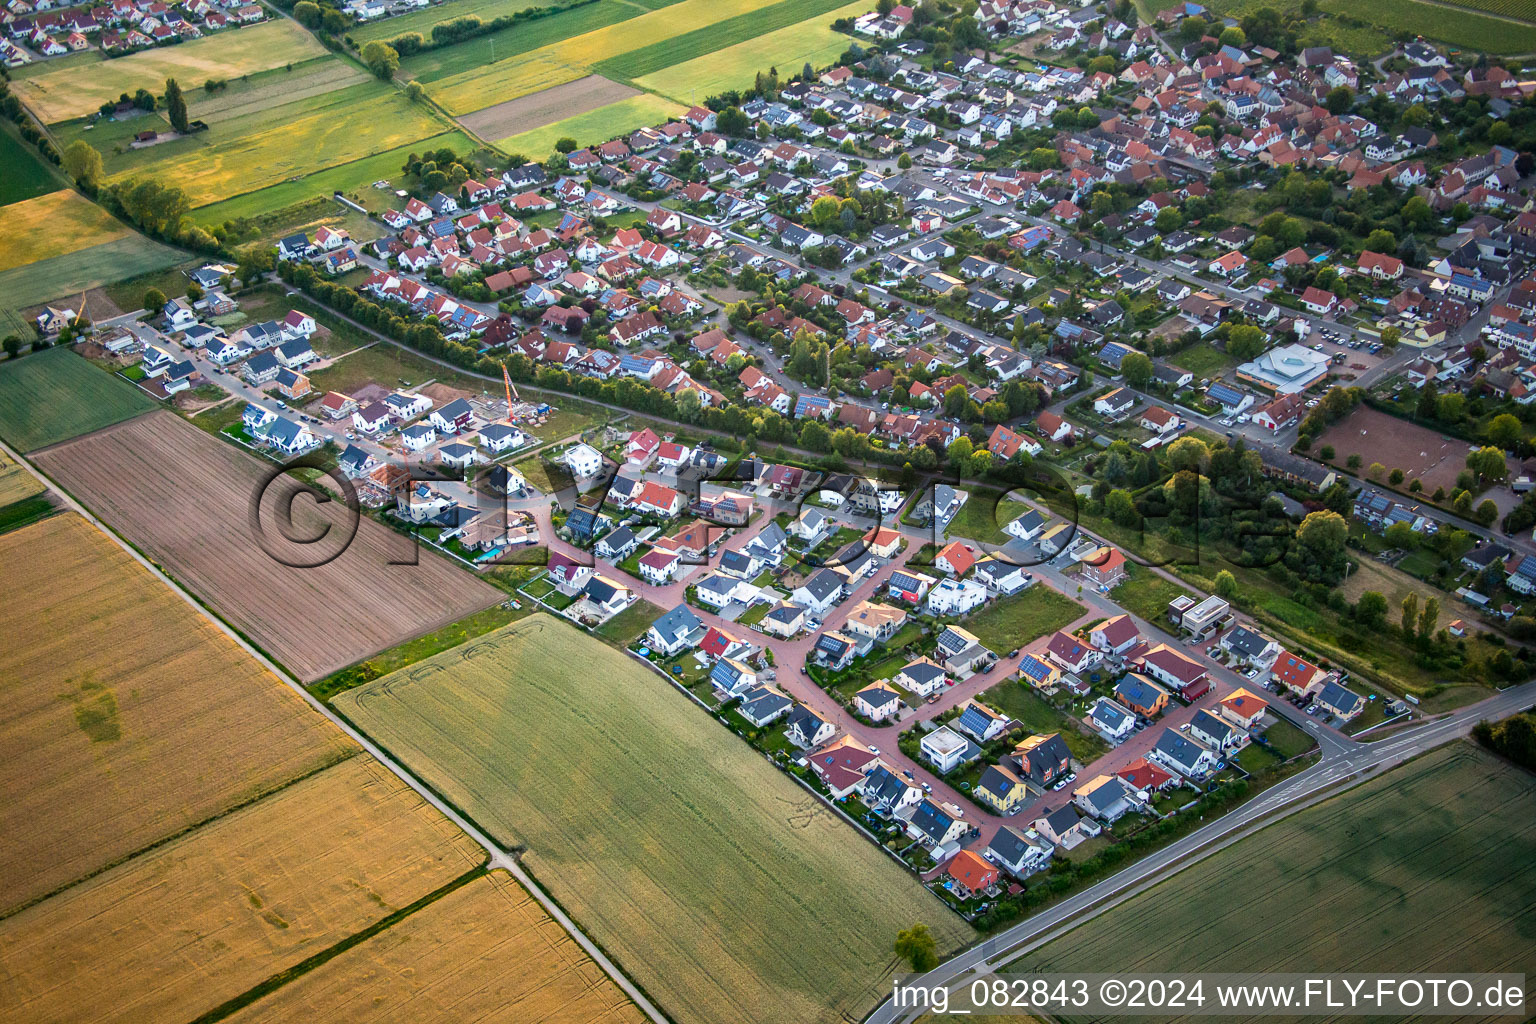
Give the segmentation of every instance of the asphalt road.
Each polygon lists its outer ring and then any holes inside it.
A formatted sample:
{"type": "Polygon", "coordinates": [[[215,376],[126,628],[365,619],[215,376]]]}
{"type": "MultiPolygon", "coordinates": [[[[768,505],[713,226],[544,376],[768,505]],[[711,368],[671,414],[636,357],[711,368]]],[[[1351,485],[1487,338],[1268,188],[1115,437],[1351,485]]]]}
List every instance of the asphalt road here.
{"type": "MultiPolygon", "coordinates": [[[[1274,787],[1229,814],[1146,857],[1113,876],[1020,923],[1002,931],[923,976],[920,983],[931,986],[951,986],[968,980],[967,975],[1001,968],[1032,947],[1032,943],[1070,920],[1073,927],[1111,908],[1115,897],[1128,897],[1145,884],[1181,870],[1213,852],[1222,841],[1234,839],[1306,807],[1310,798],[1354,786],[1419,754],[1467,734],[1478,720],[1502,718],[1536,704],[1536,681],[1503,691],[1484,701],[1374,744],[1354,744],[1348,753],[1325,754],[1318,764],[1274,787]]],[[[921,1012],[901,1009],[888,1000],[867,1017],[867,1024],[887,1024],[915,1019],[921,1012]]]]}

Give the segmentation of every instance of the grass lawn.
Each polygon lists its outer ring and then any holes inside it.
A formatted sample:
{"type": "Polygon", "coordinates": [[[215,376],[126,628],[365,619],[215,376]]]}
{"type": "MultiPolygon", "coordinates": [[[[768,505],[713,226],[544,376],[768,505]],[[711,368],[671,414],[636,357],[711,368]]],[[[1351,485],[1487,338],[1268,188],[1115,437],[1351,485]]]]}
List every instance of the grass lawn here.
{"type": "Polygon", "coordinates": [[[1075,759],[1084,764],[1088,764],[1107,752],[1110,748],[1099,736],[1086,732],[1075,720],[1042,697],[1029,686],[1018,680],[1007,680],[991,687],[980,695],[983,702],[1005,713],[1034,734],[1060,733],[1075,759]]]}
{"type": "Polygon", "coordinates": [[[466,376],[450,368],[432,362],[419,355],[387,342],[379,342],[366,348],[351,352],[328,366],[309,375],[312,385],[318,392],[337,391],[348,395],[369,383],[377,383],[391,390],[406,387],[416,387],[433,380],[476,392],[491,392],[491,382],[466,376]]]}
{"type": "Polygon", "coordinates": [[[951,538],[962,538],[994,544],[1003,544],[1012,539],[1001,529],[1031,507],[1020,501],[1005,498],[1005,493],[990,488],[971,488],[969,497],[948,525],[946,535],[951,538]]]}
{"type": "MultiPolygon", "coordinates": [[[[808,62],[818,68],[835,61],[853,40],[848,36],[833,32],[829,26],[834,19],[856,17],[869,9],[855,3],[840,7],[823,6],[821,13],[802,21],[760,34],[635,79],[633,84],[683,102],[728,90],[750,87],[756,72],[770,67],[799,68],[808,62]]],[[[783,7],[779,5],[764,14],[783,7]]]]}
{"type": "Polygon", "coordinates": [[[1127,579],[1113,588],[1109,596],[1116,603],[1138,617],[1166,630],[1171,626],[1166,617],[1167,605],[1178,596],[1193,596],[1190,591],[1142,566],[1130,564],[1127,579]]]}
{"type": "Polygon", "coordinates": [[[1169,360],[1172,364],[1193,373],[1197,377],[1215,377],[1229,367],[1236,364],[1236,360],[1228,356],[1226,352],[1204,344],[1198,344],[1189,347],[1173,355],[1169,360]]]}
{"type": "Polygon", "coordinates": [[[1485,971],[1521,971],[1536,955],[1536,906],[1528,897],[1536,878],[1536,777],[1461,742],[1430,753],[1343,794],[1275,824],[1087,922],[1018,962],[1013,970],[1062,972],[1097,970],[1107,949],[1140,971],[1293,972],[1328,969],[1343,961],[1354,971],[1391,971],[1411,963],[1416,971],[1456,970],[1469,963],[1485,971]],[[1238,889],[1263,895],[1262,908],[1229,898],[1238,889]]]}
{"type": "Polygon", "coordinates": [[[622,645],[626,645],[641,636],[665,610],[641,598],[595,630],[599,636],[622,645]]]}
{"type": "Polygon", "coordinates": [[[1277,719],[1263,734],[1276,753],[1286,760],[1311,750],[1316,745],[1314,740],[1297,726],[1283,719],[1277,719]]]}
{"type": "Polygon", "coordinates": [[[525,479],[530,486],[546,494],[553,493],[555,487],[549,477],[548,468],[542,458],[535,456],[513,464],[515,468],[522,472],[525,479]]]}
{"type": "MultiPolygon", "coordinates": [[[[40,156],[35,148],[21,139],[11,124],[7,123],[0,131],[0,166],[5,167],[5,175],[0,180],[0,206],[16,203],[53,191],[59,187],[60,180],[40,156]]],[[[0,217],[4,217],[9,211],[0,211],[0,217]]]]}
{"type": "Polygon", "coordinates": [[[74,66],[30,76],[16,83],[15,90],[43,120],[50,123],[92,114],[105,102],[144,87],[159,96],[168,77],[175,77],[187,88],[211,78],[232,78],[325,54],[325,50],[314,36],[289,19],[276,17],[261,24],[227,30],[172,46],[155,48],[86,66],[74,66]]]}
{"type": "Polygon", "coordinates": [[[1005,654],[1053,631],[1064,627],[1084,614],[1083,605],[1040,583],[1014,596],[1000,599],[991,603],[962,625],[994,653],[1005,654]]]}
{"type": "Polygon", "coordinates": [[[187,253],[143,236],[131,233],[114,240],[0,272],[0,307],[24,308],[62,297],[78,300],[79,293],[124,279],[159,271],[184,263],[187,259],[187,253]]]}
{"type": "Polygon", "coordinates": [[[685,108],[668,100],[649,94],[640,94],[516,135],[496,141],[495,146],[509,153],[519,153],[539,162],[553,154],[556,141],[566,137],[573,138],[580,147],[595,144],[640,128],[665,122],[683,113],[685,108]]]}
{"type": "Polygon", "coordinates": [[[495,630],[529,614],[535,607],[525,601],[521,610],[499,605],[474,613],[447,626],[404,643],[340,671],[309,686],[309,691],[318,699],[329,702],[336,695],[495,630]]]}
{"type": "Polygon", "coordinates": [[[0,233],[10,241],[0,252],[0,272],[117,239],[130,234],[130,230],[99,207],[72,190],[65,189],[0,207],[0,233]]]}
{"type": "Polygon", "coordinates": [[[79,436],[127,419],[156,407],[155,401],[134,386],[96,366],[67,348],[52,348],[20,358],[0,363],[0,436],[23,452],[79,436]]]}
{"type": "Polygon", "coordinates": [[[533,428],[529,431],[541,441],[554,441],[577,435],[589,428],[615,415],[610,410],[575,399],[561,396],[547,396],[554,409],[543,425],[533,428]]]}
{"type": "Polygon", "coordinates": [[[941,957],[972,937],[971,929],[932,898],[914,879],[740,740],[641,665],[551,616],[538,614],[476,641],[471,658],[452,650],[343,695],[335,703],[349,718],[499,841],[519,847],[528,870],[677,1024],[801,1024],[862,1015],[887,989],[896,962],[889,949],[897,931],[921,920],[932,928],[941,957]]]}

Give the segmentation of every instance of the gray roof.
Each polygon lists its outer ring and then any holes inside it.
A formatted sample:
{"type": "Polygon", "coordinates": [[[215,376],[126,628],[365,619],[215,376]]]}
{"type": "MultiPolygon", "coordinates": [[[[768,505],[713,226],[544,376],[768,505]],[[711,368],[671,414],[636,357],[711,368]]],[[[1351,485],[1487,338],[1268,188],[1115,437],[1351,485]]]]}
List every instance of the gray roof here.
{"type": "Polygon", "coordinates": [[[1112,731],[1118,729],[1125,721],[1131,717],[1129,711],[1109,698],[1101,697],[1096,703],[1090,713],[1091,717],[1104,728],[1112,731]]]}
{"type": "Polygon", "coordinates": [[[1078,824],[1082,817],[1076,809],[1069,803],[1044,817],[1046,822],[1056,834],[1062,835],[1078,824]]]}
{"type": "Polygon", "coordinates": [[[688,633],[702,625],[696,614],[687,605],[679,604],[656,620],[651,627],[660,637],[669,638],[688,633]]]}
{"type": "Polygon", "coordinates": [[[929,800],[925,799],[916,808],[911,819],[911,824],[931,840],[939,842],[955,820],[940,809],[929,800]]]}
{"type": "Polygon", "coordinates": [[[843,585],[843,580],[829,569],[820,569],[801,585],[818,603],[824,601],[830,596],[838,591],[843,585]]]}

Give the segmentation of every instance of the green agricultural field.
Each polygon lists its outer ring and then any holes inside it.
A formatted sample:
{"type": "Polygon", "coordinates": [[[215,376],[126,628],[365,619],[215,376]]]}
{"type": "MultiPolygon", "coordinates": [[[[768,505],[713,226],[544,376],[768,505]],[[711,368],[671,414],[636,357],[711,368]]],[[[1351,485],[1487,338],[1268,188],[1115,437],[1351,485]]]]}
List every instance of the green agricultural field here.
{"type": "Polygon", "coordinates": [[[237,118],[324,94],[370,80],[368,72],[349,61],[330,54],[310,60],[276,68],[231,81],[215,92],[208,92],[201,83],[186,92],[190,116],[216,126],[237,118]]]}
{"type": "Polygon", "coordinates": [[[1084,606],[1047,586],[1038,583],[1021,593],[992,602],[972,618],[962,623],[963,627],[974,634],[984,646],[998,654],[1003,654],[1068,625],[1086,612],[1084,606]]]}
{"type": "MultiPolygon", "coordinates": [[[[664,69],[774,33],[844,6],[843,0],[780,0],[770,6],[722,20],[596,64],[594,70],[611,79],[631,82],[664,69]]],[[[751,74],[773,65],[771,61],[756,67],[742,67],[740,71],[751,74]]]]}
{"type": "Polygon", "coordinates": [[[788,1024],[858,1018],[882,996],[897,965],[890,949],[897,931],[919,920],[931,925],[942,954],[969,941],[971,930],[876,848],[648,669],[553,616],[542,613],[336,698],[334,706],[500,841],[526,850],[522,861],[572,916],[680,1024],[788,1024]]]}
{"type": "Polygon", "coordinates": [[[64,348],[53,348],[15,360],[0,361],[0,437],[23,453],[88,433],[128,419],[156,407],[155,401],[132,385],[64,348]]]}
{"type": "Polygon", "coordinates": [[[329,196],[338,190],[348,194],[362,205],[378,212],[397,202],[393,192],[370,188],[375,181],[385,180],[392,181],[402,176],[405,162],[410,153],[447,147],[466,155],[476,148],[475,143],[461,132],[454,131],[423,139],[418,142],[329,168],[292,180],[288,180],[198,209],[193,214],[194,219],[205,225],[219,224],[232,219],[251,217],[282,210],[312,198],[329,196]]]}
{"type": "Polygon", "coordinates": [[[1530,22],[1536,14],[1528,0],[1451,0],[1454,6],[1472,9],[1530,22]]]}
{"type": "Polygon", "coordinates": [[[635,80],[636,86],[684,101],[698,101],[726,90],[751,86],[755,73],[777,66],[783,75],[808,63],[817,68],[833,63],[854,41],[851,37],[831,31],[829,25],[838,18],[855,17],[869,10],[867,4],[854,3],[797,23],[675,65],[635,80]]]}
{"type": "Polygon", "coordinates": [[[0,237],[7,238],[7,243],[0,251],[0,272],[55,257],[127,236],[130,230],[102,209],[72,190],[64,189],[0,207],[0,237]]]}
{"type": "Polygon", "coordinates": [[[105,102],[144,87],[160,95],[167,77],[175,77],[188,90],[212,77],[229,79],[325,54],[316,38],[292,21],[279,17],[258,25],[228,30],[173,46],[150,49],[116,59],[32,75],[15,83],[16,92],[43,120],[49,123],[91,115],[105,102]]]}
{"type": "Polygon", "coordinates": [[[142,174],[168,177],[188,193],[194,206],[206,205],[387,151],[403,148],[443,133],[449,125],[386,83],[373,80],[226,120],[206,133],[124,153],[103,154],[109,176],[119,180],[142,174]]]}
{"type": "Polygon", "coordinates": [[[115,240],[5,271],[0,272],[0,307],[21,309],[61,297],[77,299],[81,292],[123,279],[160,270],[185,261],[188,255],[179,250],[136,234],[131,234],[115,240]]]}
{"type": "Polygon", "coordinates": [[[685,107],[651,94],[641,94],[526,132],[497,141],[495,145],[507,153],[520,153],[536,161],[544,160],[553,153],[556,141],[565,137],[573,138],[580,146],[595,144],[643,127],[665,122],[684,113],[685,107]]]}
{"type": "Polygon", "coordinates": [[[437,80],[430,86],[433,96],[451,114],[464,114],[587,76],[596,64],[694,31],[701,25],[709,25],[773,6],[765,0],[683,0],[674,4],[507,58],[498,53],[498,61],[437,80]]]}
{"type": "MultiPolygon", "coordinates": [[[[1348,0],[1319,0],[1320,14],[1297,39],[1301,46],[1327,45],[1359,56],[1376,57],[1391,48],[1393,37],[1420,35],[1457,47],[1500,54],[1536,52],[1536,26],[1528,3],[1519,10],[1499,10],[1501,14],[1524,17],[1525,21],[1491,16],[1467,9],[1473,7],[1491,10],[1493,4],[1518,4],[1518,0],[1473,0],[1452,5],[1412,0],[1375,0],[1367,5],[1348,0]]],[[[1238,17],[1265,6],[1292,13],[1299,11],[1301,0],[1215,0],[1209,5],[1213,12],[1238,17]]]]}
{"type": "MultiPolygon", "coordinates": [[[[633,0],[598,0],[598,1],[442,48],[428,51],[402,59],[401,78],[418,80],[426,84],[496,63],[589,32],[643,15],[657,6],[633,0]]],[[[679,0],[666,0],[661,5],[679,0]]]]}
{"type": "MultiPolygon", "coordinates": [[[[1531,775],[1462,742],[1426,755],[1342,795],[1278,823],[1078,927],[1010,967],[1020,971],[1218,971],[1227,972],[1386,971],[1408,973],[1461,970],[1523,972],[1536,956],[1536,906],[1528,896],[1536,880],[1536,782],[1531,775]]],[[[1459,1020],[1506,1018],[1466,1016],[1459,1020]]]]}
{"type": "Polygon", "coordinates": [[[34,147],[22,141],[9,123],[0,129],[0,166],[6,171],[0,178],[0,207],[48,193],[58,188],[62,182],[43,161],[34,147]]]}
{"type": "Polygon", "coordinates": [[[433,27],[463,18],[475,17],[485,22],[513,14],[530,7],[550,5],[544,0],[452,0],[446,3],[394,17],[385,18],[354,26],[347,31],[359,49],[369,41],[378,40],[388,41],[410,32],[420,33],[425,39],[430,40],[433,27]]]}

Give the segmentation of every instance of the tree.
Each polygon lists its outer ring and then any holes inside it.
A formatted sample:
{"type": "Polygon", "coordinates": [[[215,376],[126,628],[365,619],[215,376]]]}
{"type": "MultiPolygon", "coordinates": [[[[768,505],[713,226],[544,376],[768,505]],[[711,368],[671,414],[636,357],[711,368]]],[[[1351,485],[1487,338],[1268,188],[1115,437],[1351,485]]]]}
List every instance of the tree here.
{"type": "Polygon", "coordinates": [[[1373,461],[1367,469],[1367,474],[1374,479],[1380,479],[1386,470],[1382,463],[1373,461]]]}
{"type": "Polygon", "coordinates": [[[3,348],[9,358],[14,359],[19,355],[22,345],[22,340],[20,336],[16,334],[10,334],[5,337],[3,343],[3,348]]]}
{"type": "Polygon", "coordinates": [[[1419,536],[1408,522],[1396,522],[1385,531],[1384,536],[1390,547],[1407,551],[1415,550],[1418,546],[1419,536]]]}
{"type": "Polygon", "coordinates": [[[908,961],[914,972],[925,973],[938,966],[939,962],[936,949],[936,942],[927,925],[919,922],[910,928],[899,932],[894,945],[895,953],[908,961]]]}
{"type": "Polygon", "coordinates": [[[376,40],[366,43],[361,52],[362,59],[376,77],[386,81],[392,79],[399,67],[399,55],[395,49],[382,41],[376,40]]]}
{"type": "Polygon", "coordinates": [[[1174,442],[1167,450],[1167,462],[1175,472],[1186,471],[1203,472],[1209,461],[1210,453],[1204,442],[1193,436],[1186,436],[1174,442]]]}
{"type": "Polygon", "coordinates": [[[1485,527],[1492,525],[1499,517],[1498,505],[1491,499],[1486,499],[1477,506],[1475,517],[1478,522],[1485,527]]]}
{"type": "Polygon", "coordinates": [[[165,305],[167,300],[165,295],[159,289],[151,288],[145,292],[143,299],[143,308],[148,311],[153,312],[157,312],[165,305]]]}
{"type": "Polygon", "coordinates": [[[1355,616],[1358,621],[1367,627],[1378,628],[1385,623],[1388,607],[1387,599],[1380,593],[1373,591],[1367,591],[1362,593],[1355,607],[1355,616]]]}
{"type": "Polygon", "coordinates": [[[1333,89],[1327,94],[1324,105],[1329,112],[1336,115],[1341,115],[1349,110],[1354,100],[1354,92],[1346,86],[1340,86],[1333,89]]]}
{"type": "Polygon", "coordinates": [[[1165,235],[1170,234],[1180,229],[1184,224],[1183,216],[1180,210],[1173,206],[1167,206],[1158,212],[1155,221],[1155,225],[1158,232],[1165,235]]]}
{"type": "Polygon", "coordinates": [[[721,134],[735,136],[743,136],[748,133],[750,126],[750,119],[736,106],[731,106],[718,113],[716,121],[716,128],[721,134]]]}
{"type": "Polygon", "coordinates": [[[185,98],[181,89],[174,78],[167,78],[165,85],[164,101],[168,119],[175,131],[181,134],[186,134],[189,130],[188,113],[185,98]]]}
{"type": "Polygon", "coordinates": [[[1219,37],[1219,41],[1223,46],[1242,47],[1246,44],[1247,38],[1243,28],[1233,26],[1224,30],[1219,37]]]}
{"type": "Polygon", "coordinates": [[[563,154],[569,154],[575,151],[577,144],[575,139],[570,137],[562,137],[557,140],[554,147],[556,152],[563,154]]]}
{"type": "Polygon", "coordinates": [[[1243,324],[1232,327],[1226,341],[1227,351],[1232,357],[1246,361],[1253,359],[1262,353],[1267,342],[1267,336],[1263,329],[1256,326],[1243,324]]]}
{"type": "Polygon", "coordinates": [[[965,387],[957,383],[945,391],[943,398],[943,407],[946,415],[957,419],[966,407],[969,397],[965,387]]]}
{"type": "Polygon", "coordinates": [[[1507,465],[1504,452],[1501,448],[1486,446],[1468,455],[1466,462],[1467,468],[1476,474],[1482,482],[1501,482],[1507,475],[1507,465]]]}
{"type": "Polygon", "coordinates": [[[1439,616],[1439,602],[1437,597],[1431,596],[1424,602],[1423,609],[1419,616],[1418,623],[1418,635],[1421,640],[1427,640],[1433,632],[1439,616]]]}
{"type": "Polygon", "coordinates": [[[1364,244],[1365,249],[1374,252],[1389,254],[1395,251],[1397,247],[1397,240],[1395,235],[1390,231],[1383,228],[1377,228],[1368,235],[1364,244]]]}
{"type": "Polygon", "coordinates": [[[100,153],[83,140],[76,140],[68,145],[61,155],[61,166],[67,175],[84,187],[91,188],[95,187],[103,175],[103,162],[100,153]]]}
{"type": "Polygon", "coordinates": [[[312,29],[319,27],[321,20],[321,11],[319,5],[311,0],[300,0],[292,8],[292,15],[300,24],[312,29]]]}
{"type": "Polygon", "coordinates": [[[1229,570],[1223,569],[1216,574],[1214,581],[1215,594],[1228,601],[1237,595],[1238,588],[1237,580],[1229,570]]]}
{"type": "Polygon", "coordinates": [[[1113,521],[1119,525],[1127,527],[1134,527],[1138,525],[1141,518],[1130,492],[1119,488],[1109,491],[1105,498],[1105,514],[1113,521]]]}
{"type": "Polygon", "coordinates": [[[1485,431],[1485,438],[1488,443],[1502,449],[1514,449],[1521,439],[1522,427],[1519,419],[1512,414],[1504,413],[1496,416],[1490,421],[1485,431]]]}
{"type": "Polygon", "coordinates": [[[1362,457],[1358,454],[1352,454],[1346,458],[1346,466],[1353,471],[1358,471],[1363,461],[1362,457]]]}
{"type": "Polygon", "coordinates": [[[810,207],[809,218],[816,227],[828,227],[838,220],[840,209],[840,203],[836,196],[824,195],[816,199],[810,207]]]}
{"type": "Polygon", "coordinates": [[[1120,369],[1127,382],[1134,387],[1145,388],[1152,378],[1154,370],[1152,362],[1148,356],[1140,352],[1132,352],[1127,354],[1122,358],[1120,369]]]}
{"type": "Polygon", "coordinates": [[[424,98],[425,94],[424,88],[420,82],[415,80],[412,80],[406,83],[405,91],[408,99],[413,102],[419,102],[424,98]]]}
{"type": "Polygon", "coordinates": [[[1330,571],[1344,556],[1349,527],[1345,519],[1337,513],[1329,510],[1319,510],[1308,514],[1297,529],[1296,538],[1303,557],[1312,565],[1330,571]]]}
{"type": "Polygon", "coordinates": [[[1404,471],[1399,468],[1394,468],[1389,472],[1388,481],[1393,487],[1401,484],[1405,477],[1404,471]]]}
{"type": "Polygon", "coordinates": [[[912,165],[912,159],[910,154],[903,152],[898,158],[897,165],[899,169],[904,170],[910,169],[912,165]]]}
{"type": "Polygon", "coordinates": [[[1404,636],[1409,639],[1413,637],[1419,613],[1419,600],[1417,594],[1410,592],[1403,600],[1401,604],[1401,626],[1404,636]]]}

